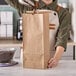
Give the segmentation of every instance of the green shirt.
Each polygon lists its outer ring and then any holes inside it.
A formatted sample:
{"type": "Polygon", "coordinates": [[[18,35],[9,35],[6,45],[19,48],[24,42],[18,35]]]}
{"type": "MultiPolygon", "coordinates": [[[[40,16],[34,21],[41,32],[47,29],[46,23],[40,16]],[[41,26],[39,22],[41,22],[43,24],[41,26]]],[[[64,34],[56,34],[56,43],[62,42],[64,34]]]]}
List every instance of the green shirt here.
{"type": "MultiPolygon", "coordinates": [[[[62,8],[58,11],[56,12],[58,12],[59,22],[60,24],[57,32],[56,37],[55,47],[60,46],[64,47],[66,51],[67,44],[69,33],[71,26],[71,16],[67,9],[62,8]]],[[[6,2],[17,9],[20,15],[28,10],[32,10],[33,8],[32,7],[28,7],[20,4],[18,1],[19,0],[5,0],[6,2]]],[[[39,2],[39,9],[45,9],[52,10],[56,11],[57,9],[57,0],[54,0],[54,2],[48,5],[47,5],[41,0],[39,2]]],[[[35,0],[30,0],[33,1],[35,0]]]]}

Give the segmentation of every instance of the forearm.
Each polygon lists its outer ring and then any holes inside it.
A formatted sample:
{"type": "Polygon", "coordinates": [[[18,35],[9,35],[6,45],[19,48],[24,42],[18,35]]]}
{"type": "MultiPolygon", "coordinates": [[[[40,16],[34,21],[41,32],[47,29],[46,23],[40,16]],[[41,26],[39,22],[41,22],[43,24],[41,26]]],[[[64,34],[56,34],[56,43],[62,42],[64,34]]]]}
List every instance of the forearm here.
{"type": "Polygon", "coordinates": [[[61,57],[64,52],[64,48],[61,46],[57,46],[56,51],[54,57],[55,59],[60,60],[61,57]]]}

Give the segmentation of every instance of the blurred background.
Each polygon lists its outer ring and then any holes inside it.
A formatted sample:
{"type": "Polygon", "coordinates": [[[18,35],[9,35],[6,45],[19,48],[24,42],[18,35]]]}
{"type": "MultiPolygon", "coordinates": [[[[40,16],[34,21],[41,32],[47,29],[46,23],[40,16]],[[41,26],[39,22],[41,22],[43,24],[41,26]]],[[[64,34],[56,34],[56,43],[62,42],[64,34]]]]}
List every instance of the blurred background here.
{"type": "MultiPolygon", "coordinates": [[[[20,41],[22,40],[22,23],[21,18],[20,18],[17,10],[9,5],[3,0],[0,0],[0,40],[1,42],[4,38],[4,40],[7,39],[13,39],[15,36],[17,40],[20,41]],[[6,23],[6,18],[8,20],[6,23]]],[[[71,14],[72,29],[72,34],[70,34],[70,38],[75,42],[76,42],[76,30],[75,32],[76,24],[75,26],[76,22],[76,19],[75,21],[76,17],[76,13],[75,8],[76,10],[75,6],[76,8],[76,1],[75,0],[71,1],[73,0],[58,0],[58,5],[63,6],[61,7],[67,8],[67,9],[71,14]]],[[[72,45],[68,45],[67,48],[67,50],[64,54],[62,58],[63,60],[67,60],[65,59],[69,60],[67,59],[72,60],[73,58],[73,46],[72,45]]],[[[20,58],[21,54],[21,48],[17,46],[18,47],[12,47],[16,49],[15,56],[13,57],[18,58],[20,58]]],[[[0,49],[8,49],[9,47],[4,48],[6,47],[0,47],[0,49]]]]}

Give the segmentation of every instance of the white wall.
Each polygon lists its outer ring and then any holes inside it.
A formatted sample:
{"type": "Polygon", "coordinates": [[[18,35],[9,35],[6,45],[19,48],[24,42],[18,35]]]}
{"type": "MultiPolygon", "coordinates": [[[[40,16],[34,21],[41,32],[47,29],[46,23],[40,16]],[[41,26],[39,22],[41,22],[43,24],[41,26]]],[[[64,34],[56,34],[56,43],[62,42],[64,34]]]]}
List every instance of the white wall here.
{"type": "Polygon", "coordinates": [[[71,8],[72,16],[72,23],[74,34],[74,42],[76,42],[76,0],[71,1],[73,0],[69,0],[71,8]]]}

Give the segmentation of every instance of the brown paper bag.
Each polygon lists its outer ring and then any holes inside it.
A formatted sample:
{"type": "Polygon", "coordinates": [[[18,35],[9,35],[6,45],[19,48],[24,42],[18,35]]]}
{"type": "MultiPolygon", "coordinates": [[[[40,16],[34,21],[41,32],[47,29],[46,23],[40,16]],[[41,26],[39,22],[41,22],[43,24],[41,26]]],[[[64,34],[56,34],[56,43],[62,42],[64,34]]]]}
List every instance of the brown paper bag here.
{"type": "Polygon", "coordinates": [[[42,69],[47,68],[48,62],[48,61],[50,58],[49,42],[49,17],[48,13],[46,13],[42,12],[44,13],[31,14],[33,13],[27,14],[23,14],[22,18],[23,16],[23,67],[26,68],[38,69],[42,69]]]}

